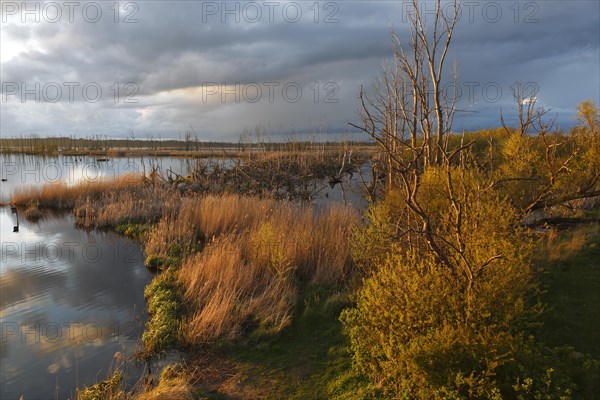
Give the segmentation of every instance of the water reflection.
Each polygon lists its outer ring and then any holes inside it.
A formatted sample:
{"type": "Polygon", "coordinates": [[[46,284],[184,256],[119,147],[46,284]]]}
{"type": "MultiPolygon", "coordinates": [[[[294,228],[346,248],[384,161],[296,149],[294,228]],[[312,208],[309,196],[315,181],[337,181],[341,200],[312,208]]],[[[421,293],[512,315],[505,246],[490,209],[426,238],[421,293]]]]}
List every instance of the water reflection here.
{"type": "Polygon", "coordinates": [[[0,209],[1,262],[0,267],[0,367],[1,371],[0,398],[17,398],[24,394],[26,399],[64,397],[74,394],[76,385],[90,384],[105,376],[116,351],[131,353],[138,342],[146,317],[143,289],[152,277],[143,266],[143,256],[139,245],[112,233],[91,232],[75,229],[71,215],[49,219],[37,224],[21,219],[19,233],[11,231],[16,217],[6,207],[0,209]]]}
{"type": "Polygon", "coordinates": [[[0,155],[0,188],[0,201],[7,202],[12,191],[32,186],[38,186],[47,183],[54,183],[61,182],[69,185],[73,185],[83,181],[92,182],[101,179],[111,178],[132,173],[148,173],[155,167],[164,174],[169,169],[180,175],[186,176],[192,171],[196,161],[189,158],[159,157],[135,157],[131,158],[125,157],[111,158],[106,161],[100,161],[96,158],[88,156],[48,156],[13,154],[0,155]]]}

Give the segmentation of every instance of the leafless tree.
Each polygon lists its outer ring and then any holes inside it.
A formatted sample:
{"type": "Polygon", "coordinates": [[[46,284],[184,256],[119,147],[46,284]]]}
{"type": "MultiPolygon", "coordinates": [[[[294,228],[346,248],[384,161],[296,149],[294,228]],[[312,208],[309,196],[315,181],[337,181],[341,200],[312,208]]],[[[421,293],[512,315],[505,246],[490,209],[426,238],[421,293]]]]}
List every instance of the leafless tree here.
{"type": "MultiPolygon", "coordinates": [[[[526,83],[518,82],[512,87],[513,98],[517,106],[517,125],[515,128],[520,135],[525,135],[531,133],[534,126],[535,122],[541,122],[544,116],[547,112],[537,106],[538,86],[530,82],[526,83]]],[[[512,130],[505,121],[503,113],[501,111],[500,118],[501,124],[507,133],[511,133],[512,130]]]]}
{"type": "Polygon", "coordinates": [[[424,245],[435,255],[440,264],[450,269],[454,274],[458,273],[456,261],[450,259],[447,240],[437,234],[435,225],[427,209],[420,201],[419,194],[423,172],[430,166],[447,170],[449,182],[448,195],[453,201],[458,221],[456,231],[460,234],[461,206],[454,194],[451,178],[451,164],[456,155],[469,147],[472,143],[462,144],[451,152],[448,148],[447,137],[451,130],[456,108],[456,70],[446,71],[446,57],[459,16],[459,5],[457,1],[442,4],[441,0],[437,0],[434,14],[423,14],[420,8],[423,2],[412,0],[406,9],[408,25],[407,41],[399,34],[392,31],[393,49],[393,58],[385,63],[371,93],[366,93],[361,87],[360,98],[360,112],[361,124],[350,124],[368,135],[379,144],[383,160],[387,170],[387,189],[394,188],[402,193],[403,203],[402,217],[398,222],[396,236],[411,247],[424,245]],[[447,85],[444,80],[449,77],[451,81],[447,85]]]}
{"type": "Polygon", "coordinates": [[[450,132],[456,110],[456,72],[452,72],[452,80],[449,85],[443,85],[447,54],[459,15],[459,6],[456,0],[450,3],[451,7],[443,7],[441,0],[437,0],[434,15],[421,13],[420,6],[423,2],[412,0],[406,10],[409,29],[408,40],[404,41],[396,32],[392,32],[394,50],[392,60],[386,62],[371,94],[367,94],[361,87],[360,95],[361,107],[360,111],[361,125],[351,125],[366,133],[380,145],[386,158],[388,186],[392,185],[394,177],[407,172],[420,170],[428,165],[441,165],[445,159],[446,146],[445,137],[450,132]],[[450,88],[453,93],[448,94],[450,88]]]}

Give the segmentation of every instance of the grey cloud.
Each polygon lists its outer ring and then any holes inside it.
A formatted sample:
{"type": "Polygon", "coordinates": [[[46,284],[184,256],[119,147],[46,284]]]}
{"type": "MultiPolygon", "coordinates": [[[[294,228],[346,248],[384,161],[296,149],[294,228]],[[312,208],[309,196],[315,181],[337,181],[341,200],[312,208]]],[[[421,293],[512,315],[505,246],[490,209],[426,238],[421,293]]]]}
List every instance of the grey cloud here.
{"type": "MultiPolygon", "coordinates": [[[[356,120],[357,98],[360,85],[369,86],[373,81],[385,57],[391,56],[390,26],[404,39],[407,27],[401,16],[403,1],[357,1],[335,2],[337,23],[321,23],[328,10],[320,9],[320,22],[316,24],[310,7],[313,3],[301,3],[304,14],[299,23],[288,23],[279,16],[272,23],[263,19],[255,24],[229,21],[223,24],[217,15],[202,21],[202,2],[139,1],[138,24],[115,23],[105,7],[106,17],[94,25],[79,18],[73,23],[7,24],[2,26],[2,40],[24,45],[21,54],[1,63],[3,82],[97,82],[108,92],[111,84],[133,82],[139,90],[134,104],[115,103],[108,94],[94,104],[82,102],[81,95],[71,104],[63,98],[56,104],[44,104],[12,102],[2,104],[2,135],[55,132],[60,131],[84,135],[91,130],[107,132],[114,136],[124,136],[129,129],[174,138],[191,124],[200,128],[206,138],[236,138],[244,128],[271,121],[272,125],[307,132],[324,121],[332,132],[347,129],[347,122],[356,120]],[[305,89],[302,101],[291,104],[278,97],[273,104],[267,101],[211,104],[181,93],[206,83],[297,82],[305,89]],[[313,93],[306,89],[312,82],[335,82],[339,88],[339,103],[326,105],[309,100],[313,93]]],[[[567,127],[576,103],[586,98],[599,99],[599,31],[597,20],[600,5],[594,1],[554,2],[537,2],[536,24],[515,23],[508,2],[497,2],[504,14],[498,23],[491,23],[476,12],[474,22],[462,18],[447,61],[458,61],[461,81],[480,84],[497,83],[502,87],[502,98],[495,102],[484,101],[479,91],[477,101],[462,104],[471,112],[458,115],[456,127],[471,129],[498,125],[499,112],[513,106],[509,87],[517,81],[534,81],[540,85],[540,101],[560,112],[559,120],[567,127]]],[[[526,2],[521,2],[519,20],[526,16],[526,2]]],[[[480,8],[491,2],[480,2],[480,8]]]]}

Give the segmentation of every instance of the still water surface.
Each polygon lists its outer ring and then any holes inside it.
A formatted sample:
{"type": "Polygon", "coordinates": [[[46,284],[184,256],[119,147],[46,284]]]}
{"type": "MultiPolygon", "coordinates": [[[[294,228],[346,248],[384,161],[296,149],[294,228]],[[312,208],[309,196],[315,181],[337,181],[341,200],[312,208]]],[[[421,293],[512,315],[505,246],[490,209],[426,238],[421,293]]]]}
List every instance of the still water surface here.
{"type": "Polygon", "coordinates": [[[0,226],[2,251],[0,273],[0,323],[1,327],[0,360],[1,379],[0,386],[0,399],[10,399],[25,395],[25,399],[65,398],[73,394],[76,386],[94,383],[97,379],[105,377],[116,352],[133,353],[147,318],[143,293],[144,288],[151,278],[143,263],[142,253],[139,245],[115,234],[88,232],[74,228],[72,216],[57,217],[35,224],[19,221],[19,233],[12,232],[17,220],[8,207],[0,209],[0,226]]]}
{"type": "Polygon", "coordinates": [[[33,155],[0,155],[0,176],[3,180],[0,185],[0,201],[8,201],[11,192],[17,189],[46,184],[60,182],[72,185],[82,182],[92,182],[101,179],[114,178],[118,176],[133,173],[150,173],[153,167],[165,174],[169,169],[180,175],[188,175],[192,170],[196,161],[189,158],[157,157],[111,158],[104,162],[98,162],[96,157],[80,156],[55,156],[49,157],[33,155]]]}
{"type": "MultiPolygon", "coordinates": [[[[21,213],[18,217],[19,232],[12,232],[17,224],[17,214],[12,213],[10,207],[2,207],[0,211],[0,399],[7,399],[46,399],[74,397],[76,387],[91,384],[107,376],[108,371],[116,362],[115,353],[132,354],[139,342],[147,316],[143,290],[152,277],[143,264],[143,253],[139,244],[112,233],[94,231],[90,232],[75,228],[71,214],[44,219],[38,223],[27,222],[21,213]]],[[[60,157],[0,156],[1,173],[0,196],[6,202],[14,189],[60,181],[73,185],[82,179],[91,180],[100,177],[140,171],[149,166],[150,160],[133,159],[121,159],[108,163],[96,163],[95,159],[82,157],[76,164],[73,157],[60,157]]],[[[163,160],[162,167],[175,169],[179,173],[186,169],[184,160],[163,160]]]]}

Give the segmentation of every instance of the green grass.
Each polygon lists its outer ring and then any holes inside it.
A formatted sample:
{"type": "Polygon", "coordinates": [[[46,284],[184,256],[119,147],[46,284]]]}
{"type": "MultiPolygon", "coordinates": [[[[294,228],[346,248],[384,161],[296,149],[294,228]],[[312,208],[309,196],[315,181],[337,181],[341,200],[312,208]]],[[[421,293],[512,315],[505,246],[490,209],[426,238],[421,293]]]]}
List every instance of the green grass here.
{"type": "Polygon", "coordinates": [[[367,381],[351,370],[351,358],[347,349],[348,344],[339,317],[342,308],[349,304],[347,296],[341,294],[329,295],[325,289],[311,288],[304,293],[298,303],[293,324],[280,334],[274,335],[257,333],[243,343],[239,343],[234,347],[232,357],[242,365],[241,378],[244,384],[259,389],[269,399],[367,399],[372,393],[367,381]]]}
{"type": "Polygon", "coordinates": [[[542,299],[549,307],[544,319],[544,324],[538,336],[549,347],[572,346],[577,352],[589,354],[596,359],[600,359],[600,230],[597,224],[560,232],[554,242],[545,247],[541,258],[546,258],[542,263],[545,272],[541,278],[542,288],[546,290],[542,299]]]}
{"type": "Polygon", "coordinates": [[[145,353],[150,354],[165,352],[171,349],[176,344],[179,327],[180,298],[173,274],[169,271],[165,271],[155,277],[149,285],[145,288],[144,295],[147,300],[150,317],[147,323],[142,339],[145,353]]]}
{"type": "Polygon", "coordinates": [[[122,372],[117,370],[105,380],[99,382],[93,385],[77,391],[77,400],[89,400],[112,399],[116,400],[125,398],[126,394],[123,389],[124,378],[122,372]]]}
{"type": "MultiPolygon", "coordinates": [[[[143,334],[144,354],[148,355],[165,352],[171,349],[176,345],[180,322],[181,299],[173,271],[177,268],[181,259],[174,257],[167,257],[150,254],[146,258],[144,264],[152,273],[158,273],[146,287],[144,291],[144,295],[147,301],[147,308],[150,316],[143,334]]],[[[113,228],[116,232],[135,240],[144,242],[153,226],[152,224],[128,223],[130,224],[119,224],[113,228]]]]}
{"type": "Polygon", "coordinates": [[[173,258],[161,256],[154,255],[150,254],[145,258],[144,265],[152,272],[164,271],[172,267],[175,268],[179,260],[173,258]]]}
{"type": "Polygon", "coordinates": [[[123,235],[129,238],[142,242],[152,227],[152,224],[146,224],[131,223],[127,224],[120,224],[114,227],[115,232],[123,235]]]}

